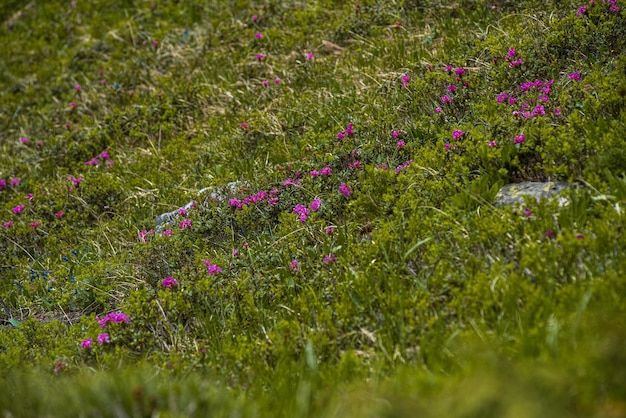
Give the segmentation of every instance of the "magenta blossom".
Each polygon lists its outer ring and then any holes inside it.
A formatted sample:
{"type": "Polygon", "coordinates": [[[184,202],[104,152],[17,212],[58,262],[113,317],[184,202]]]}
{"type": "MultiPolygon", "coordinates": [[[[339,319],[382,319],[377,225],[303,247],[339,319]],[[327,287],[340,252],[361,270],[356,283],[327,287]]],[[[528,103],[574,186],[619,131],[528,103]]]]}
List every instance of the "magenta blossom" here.
{"type": "Polygon", "coordinates": [[[321,207],[322,202],[321,201],[320,199],[313,199],[313,200],[310,205],[311,210],[316,211],[318,211],[321,207]]]}
{"type": "Polygon", "coordinates": [[[515,136],[514,141],[515,144],[521,144],[525,142],[525,138],[526,139],[524,134],[519,134],[521,135],[515,136]]]}
{"type": "Polygon", "coordinates": [[[329,254],[331,255],[324,256],[323,261],[325,264],[329,264],[336,261],[336,256],[333,254],[329,254]]]}
{"type": "Polygon", "coordinates": [[[92,348],[93,344],[93,342],[91,338],[90,338],[83,340],[80,344],[80,346],[86,349],[88,349],[92,348]]]}
{"type": "Polygon", "coordinates": [[[20,183],[20,179],[18,178],[13,178],[12,180],[11,178],[10,185],[11,187],[15,187],[19,185],[20,183]]]}
{"type": "Polygon", "coordinates": [[[20,140],[22,144],[27,144],[29,142],[28,138],[24,137],[21,137],[20,140]]]}
{"type": "Polygon", "coordinates": [[[257,39],[262,39],[263,36],[261,32],[258,32],[253,36],[257,39]]]}
{"type": "Polygon", "coordinates": [[[445,104],[448,103],[450,103],[452,101],[450,97],[447,95],[445,95],[441,97],[441,102],[445,104]]]}
{"type": "Polygon", "coordinates": [[[336,227],[332,226],[329,226],[325,228],[325,233],[330,235],[331,233],[332,235],[335,231],[336,227]]]}
{"type": "Polygon", "coordinates": [[[102,319],[97,317],[98,322],[100,327],[103,328],[109,323],[130,323],[129,316],[122,312],[112,312],[104,316],[102,319]]]}
{"type": "Polygon", "coordinates": [[[97,340],[100,345],[111,342],[110,341],[110,337],[108,333],[102,333],[97,336],[97,340]]]}
{"type": "Polygon", "coordinates": [[[182,229],[188,228],[192,226],[192,221],[189,219],[188,219],[181,221],[179,224],[179,228],[182,229]]]}
{"type": "Polygon", "coordinates": [[[339,188],[339,190],[343,195],[347,197],[351,195],[352,192],[350,188],[346,183],[342,183],[339,188]]]}
{"type": "Polygon", "coordinates": [[[174,277],[167,277],[163,279],[161,285],[166,288],[170,288],[170,289],[174,286],[178,286],[179,283],[178,282],[174,277]]]}
{"type": "Polygon", "coordinates": [[[25,207],[25,205],[23,204],[19,204],[21,205],[18,205],[12,209],[13,213],[16,214],[22,213],[25,207]]]}
{"type": "Polygon", "coordinates": [[[574,72],[570,74],[569,75],[570,80],[578,82],[582,81],[581,80],[581,76],[579,72],[577,71],[574,72]]]}
{"type": "Polygon", "coordinates": [[[294,213],[298,215],[299,215],[299,219],[301,223],[303,223],[307,220],[308,216],[310,213],[309,209],[306,206],[299,204],[294,207],[293,212],[294,213]]]}
{"type": "Polygon", "coordinates": [[[435,109],[436,113],[440,113],[444,110],[440,107],[438,107],[435,109]]]}
{"type": "Polygon", "coordinates": [[[464,132],[460,130],[455,130],[452,132],[452,136],[455,140],[459,140],[464,134],[464,132]]]}
{"type": "Polygon", "coordinates": [[[12,226],[13,224],[13,222],[11,221],[7,221],[9,222],[6,222],[2,225],[7,228],[8,228],[12,226]]]}
{"type": "Polygon", "coordinates": [[[207,268],[207,273],[211,275],[214,275],[220,272],[222,272],[222,270],[219,266],[211,264],[210,260],[204,260],[203,263],[207,268]]]}
{"type": "Polygon", "coordinates": [[[449,93],[453,93],[455,92],[457,87],[455,86],[457,85],[452,84],[447,86],[447,90],[449,93]]]}
{"type": "Polygon", "coordinates": [[[320,170],[320,175],[323,175],[328,176],[332,174],[332,169],[328,166],[326,166],[320,170]]]}
{"type": "Polygon", "coordinates": [[[33,222],[28,225],[32,227],[35,229],[37,229],[39,226],[39,222],[33,222]]]}
{"type": "Polygon", "coordinates": [[[294,259],[289,263],[289,267],[294,273],[299,271],[299,264],[300,264],[298,260],[294,259]]]}

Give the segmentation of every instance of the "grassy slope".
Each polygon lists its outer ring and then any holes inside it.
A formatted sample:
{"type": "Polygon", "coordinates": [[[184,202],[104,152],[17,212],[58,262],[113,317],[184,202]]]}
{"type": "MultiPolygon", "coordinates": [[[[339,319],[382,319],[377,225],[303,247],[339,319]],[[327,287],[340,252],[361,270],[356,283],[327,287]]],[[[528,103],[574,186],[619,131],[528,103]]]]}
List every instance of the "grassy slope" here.
{"type": "Polygon", "coordinates": [[[626,72],[624,14],[599,3],[577,18],[577,2],[361,2],[360,7],[342,2],[222,1],[214,5],[117,1],[115,6],[95,1],[4,6],[0,66],[0,177],[9,183],[0,192],[0,372],[0,409],[18,415],[149,415],[157,410],[183,416],[215,411],[215,415],[344,416],[619,416],[625,415],[624,339],[624,199],[626,72]],[[251,204],[238,211],[227,203],[198,199],[198,205],[172,226],[172,236],[140,234],[154,227],[154,217],[188,202],[200,188],[238,180],[248,182],[232,199],[276,189],[277,204],[251,204]],[[566,208],[552,202],[528,203],[529,213],[490,205],[499,186],[515,180],[578,180],[587,186],[571,193],[566,208]],[[529,97],[539,103],[540,90],[552,79],[543,117],[512,116],[529,97]],[[292,210],[298,204],[309,205],[317,197],[323,206],[302,224],[292,210]],[[128,314],[131,321],[99,327],[97,318],[115,310],[128,314]],[[106,150],[114,164],[85,165],[106,150]],[[544,84],[523,95],[520,85],[537,80],[544,84]],[[180,284],[169,289],[160,285],[164,277],[175,277],[180,284]],[[501,92],[520,101],[511,105],[495,100],[501,92]],[[522,64],[512,67],[506,57],[511,47],[522,64]],[[95,338],[105,331],[111,340],[101,346],[95,338]],[[309,175],[327,165],[331,176],[309,175]],[[204,260],[223,270],[209,275],[204,260]],[[352,188],[350,197],[339,192],[342,182],[352,188]],[[355,133],[338,140],[351,122],[355,133]],[[181,219],[191,219],[191,228],[178,228],[181,219]],[[79,345],[92,337],[91,350],[79,345]],[[301,184],[284,185],[289,177],[301,184]]]}

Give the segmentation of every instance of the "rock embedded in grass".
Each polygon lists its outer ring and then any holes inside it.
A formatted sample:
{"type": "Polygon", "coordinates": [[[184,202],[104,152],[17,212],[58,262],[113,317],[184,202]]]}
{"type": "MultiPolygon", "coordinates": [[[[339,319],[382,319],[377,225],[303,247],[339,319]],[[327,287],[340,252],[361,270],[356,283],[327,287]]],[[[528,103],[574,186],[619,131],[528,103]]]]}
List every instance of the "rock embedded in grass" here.
{"type": "Polygon", "coordinates": [[[529,196],[535,199],[539,202],[542,198],[549,199],[558,199],[559,206],[565,206],[570,202],[566,197],[560,196],[562,191],[580,187],[579,185],[565,182],[523,182],[519,183],[514,183],[503,186],[496,195],[495,206],[509,206],[514,207],[518,204],[523,207],[525,203],[525,196],[529,196]]]}
{"type": "MultiPolygon", "coordinates": [[[[201,189],[197,194],[198,197],[204,197],[204,204],[208,203],[208,201],[219,202],[223,202],[232,197],[244,189],[248,189],[249,185],[246,181],[235,181],[227,183],[225,186],[211,186],[201,189]]],[[[181,210],[188,211],[194,207],[194,201],[191,201],[186,204],[173,211],[161,214],[156,217],[156,227],[155,229],[157,233],[162,233],[166,226],[176,219],[178,217],[181,210]]]]}

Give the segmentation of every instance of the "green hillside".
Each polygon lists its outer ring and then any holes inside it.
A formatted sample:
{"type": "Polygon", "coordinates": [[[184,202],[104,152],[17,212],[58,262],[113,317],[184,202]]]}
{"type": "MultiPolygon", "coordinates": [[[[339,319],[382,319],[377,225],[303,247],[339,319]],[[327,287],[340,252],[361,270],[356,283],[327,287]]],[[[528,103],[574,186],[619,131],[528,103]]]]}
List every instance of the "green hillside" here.
{"type": "Polygon", "coordinates": [[[5,1],[0,8],[0,414],[6,417],[226,416],[231,417],[626,417],[626,114],[626,5],[617,0],[457,0],[290,1],[286,0],[140,1],[5,1]],[[494,203],[502,186],[528,182],[557,184],[561,194],[537,200],[528,196],[511,205],[494,203]]]}

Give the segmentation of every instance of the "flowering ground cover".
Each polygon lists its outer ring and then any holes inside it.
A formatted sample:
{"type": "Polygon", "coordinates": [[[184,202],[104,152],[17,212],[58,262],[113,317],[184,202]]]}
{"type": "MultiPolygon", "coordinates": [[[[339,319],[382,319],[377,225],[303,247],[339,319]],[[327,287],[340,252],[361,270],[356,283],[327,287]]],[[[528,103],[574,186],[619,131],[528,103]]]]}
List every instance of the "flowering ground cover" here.
{"type": "Polygon", "coordinates": [[[514,1],[251,1],[54,1],[5,3],[0,10],[0,409],[5,416],[162,416],[413,417],[626,417],[626,304],[626,258],[626,17],[620,0],[514,1]],[[513,207],[492,205],[498,191],[504,184],[548,180],[572,183],[560,199],[534,201],[513,207]],[[199,189],[230,186],[226,199],[197,195],[199,189]],[[177,218],[157,232],[155,217],[174,210],[177,218]]]}

